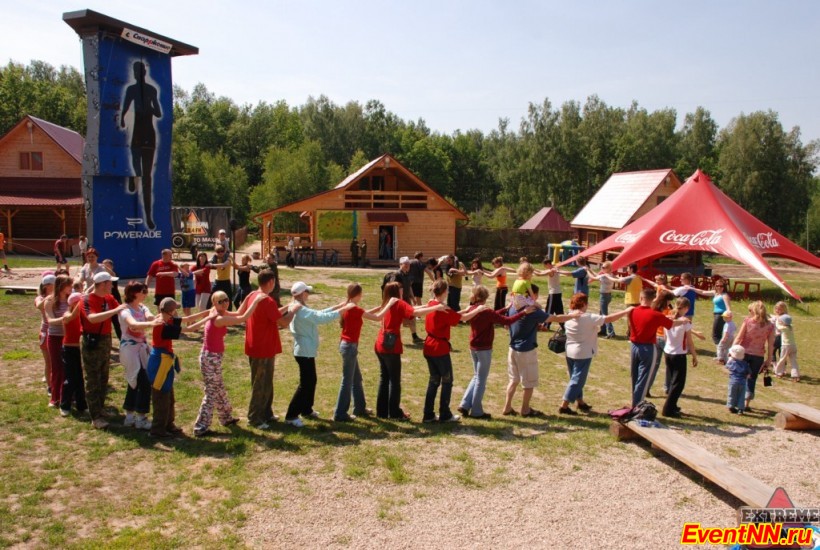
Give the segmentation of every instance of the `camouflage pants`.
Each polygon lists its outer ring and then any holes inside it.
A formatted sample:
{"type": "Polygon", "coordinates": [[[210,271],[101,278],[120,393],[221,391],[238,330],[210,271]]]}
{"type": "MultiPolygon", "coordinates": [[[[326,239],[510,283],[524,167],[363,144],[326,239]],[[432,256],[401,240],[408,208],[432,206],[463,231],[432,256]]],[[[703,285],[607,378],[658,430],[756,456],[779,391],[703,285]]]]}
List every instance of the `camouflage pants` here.
{"type": "Polygon", "coordinates": [[[109,379],[110,355],[112,343],[111,334],[107,335],[98,335],[99,341],[98,345],[91,350],[88,346],[85,339],[82,340],[81,349],[82,361],[85,378],[86,399],[90,415],[92,419],[102,418],[109,379]]]}
{"type": "Polygon", "coordinates": [[[214,406],[218,411],[220,422],[224,425],[232,420],[232,408],[227,395],[222,374],[222,363],[223,353],[213,353],[202,350],[200,356],[200,368],[203,378],[205,392],[195,424],[195,431],[204,431],[211,425],[214,406]]]}
{"type": "Polygon", "coordinates": [[[257,425],[265,423],[273,419],[272,405],[274,396],[274,388],[273,384],[274,374],[274,357],[264,358],[257,358],[249,357],[251,373],[252,390],[248,412],[248,422],[252,425],[257,425]]]}

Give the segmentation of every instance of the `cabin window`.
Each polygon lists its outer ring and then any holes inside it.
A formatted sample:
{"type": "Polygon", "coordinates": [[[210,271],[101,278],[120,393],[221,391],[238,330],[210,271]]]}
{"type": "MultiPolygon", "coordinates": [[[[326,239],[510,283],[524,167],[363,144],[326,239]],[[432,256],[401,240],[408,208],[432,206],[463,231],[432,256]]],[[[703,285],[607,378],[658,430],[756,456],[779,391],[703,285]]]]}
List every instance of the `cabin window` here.
{"type": "Polygon", "coordinates": [[[596,232],[587,232],[587,246],[590,247],[596,245],[598,242],[598,233],[596,232]]]}
{"type": "Polygon", "coordinates": [[[43,152],[21,152],[19,158],[19,168],[22,170],[26,170],[43,171],[43,152]]]}

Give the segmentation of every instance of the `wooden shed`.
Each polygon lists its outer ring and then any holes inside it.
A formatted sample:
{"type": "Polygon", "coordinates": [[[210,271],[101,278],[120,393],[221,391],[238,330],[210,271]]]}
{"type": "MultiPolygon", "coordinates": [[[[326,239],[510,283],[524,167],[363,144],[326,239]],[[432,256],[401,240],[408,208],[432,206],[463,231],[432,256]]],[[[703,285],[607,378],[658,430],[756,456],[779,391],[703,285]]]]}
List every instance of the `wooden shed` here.
{"type": "Polygon", "coordinates": [[[338,251],[340,263],[348,263],[351,259],[351,242],[355,238],[360,242],[367,241],[367,261],[377,265],[393,265],[400,256],[411,256],[417,251],[422,251],[427,258],[454,252],[456,245],[456,221],[469,218],[390,155],[385,154],[373,160],[328,191],[281,206],[252,216],[260,226],[263,253],[286,246],[288,237],[298,238],[297,246],[315,251],[319,262],[330,250],[338,251]],[[274,233],[274,217],[283,212],[297,212],[308,222],[309,232],[300,234],[274,233]]]}
{"type": "Polygon", "coordinates": [[[26,116],[0,139],[0,226],[9,244],[9,250],[20,253],[51,253],[54,241],[63,233],[68,234],[73,242],[86,231],[81,184],[81,170],[84,138],[76,132],[32,116],[26,116]]]}

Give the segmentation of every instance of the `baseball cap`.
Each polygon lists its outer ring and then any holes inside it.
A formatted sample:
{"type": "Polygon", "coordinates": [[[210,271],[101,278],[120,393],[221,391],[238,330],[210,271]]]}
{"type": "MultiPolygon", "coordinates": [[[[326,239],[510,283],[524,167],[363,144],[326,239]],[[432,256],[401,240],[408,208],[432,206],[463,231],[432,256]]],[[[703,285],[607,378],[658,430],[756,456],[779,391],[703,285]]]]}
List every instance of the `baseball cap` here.
{"type": "Polygon", "coordinates": [[[791,327],[792,323],[792,319],[790,315],[786,314],[779,316],[778,322],[783,325],[791,327]]]}
{"type": "Polygon", "coordinates": [[[72,305],[83,299],[83,294],[78,292],[72,292],[69,296],[67,302],[70,305],[72,305]]]}
{"type": "Polygon", "coordinates": [[[176,309],[180,307],[180,304],[170,297],[165,297],[160,303],[159,310],[163,313],[173,313],[176,309]]]}
{"type": "Polygon", "coordinates": [[[101,272],[94,275],[93,280],[95,284],[111,281],[117,281],[119,277],[112,277],[109,273],[105,272],[101,272]]]}
{"type": "Polygon", "coordinates": [[[42,277],[41,284],[43,285],[54,284],[56,280],[56,278],[54,274],[47,274],[42,277]]]}
{"type": "Polygon", "coordinates": [[[292,285],[291,290],[291,295],[294,296],[301,294],[305,292],[312,292],[314,289],[303,282],[299,281],[292,285]]]}

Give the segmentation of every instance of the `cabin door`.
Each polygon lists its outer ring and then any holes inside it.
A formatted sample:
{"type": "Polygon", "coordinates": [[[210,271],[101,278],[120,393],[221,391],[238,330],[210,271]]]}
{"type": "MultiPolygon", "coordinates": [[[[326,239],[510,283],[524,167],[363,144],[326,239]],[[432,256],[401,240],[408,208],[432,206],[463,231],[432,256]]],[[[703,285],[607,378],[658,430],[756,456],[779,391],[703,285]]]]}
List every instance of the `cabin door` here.
{"type": "Polygon", "coordinates": [[[379,254],[378,258],[381,260],[395,260],[396,240],[396,227],[391,225],[379,225],[379,254]]]}

